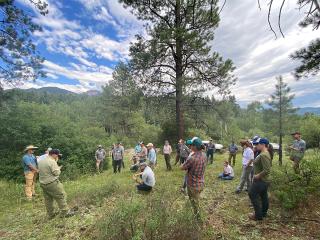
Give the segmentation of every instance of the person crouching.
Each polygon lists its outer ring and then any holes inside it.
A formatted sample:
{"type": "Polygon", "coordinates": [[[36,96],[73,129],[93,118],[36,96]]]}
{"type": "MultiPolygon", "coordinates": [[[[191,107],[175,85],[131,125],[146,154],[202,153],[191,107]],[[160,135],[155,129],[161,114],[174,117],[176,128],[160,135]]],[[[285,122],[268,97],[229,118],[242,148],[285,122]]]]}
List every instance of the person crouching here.
{"type": "Polygon", "coordinates": [[[148,166],[146,162],[142,162],[144,163],[140,163],[140,173],[134,175],[133,178],[138,184],[136,187],[137,187],[137,190],[146,192],[150,192],[155,185],[155,178],[154,173],[150,167],[148,166]]]}

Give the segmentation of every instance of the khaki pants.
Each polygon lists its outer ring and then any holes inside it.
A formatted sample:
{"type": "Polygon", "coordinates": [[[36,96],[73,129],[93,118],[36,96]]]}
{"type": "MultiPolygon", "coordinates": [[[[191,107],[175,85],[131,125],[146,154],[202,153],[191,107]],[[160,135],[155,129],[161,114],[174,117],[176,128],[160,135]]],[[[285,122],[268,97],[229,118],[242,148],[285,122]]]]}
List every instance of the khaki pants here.
{"type": "Polygon", "coordinates": [[[230,166],[232,163],[232,166],[235,166],[236,157],[237,153],[229,153],[229,158],[228,161],[230,166]],[[233,160],[231,163],[231,158],[233,160]]]}
{"type": "Polygon", "coordinates": [[[188,185],[187,190],[189,198],[190,201],[194,211],[194,213],[197,219],[200,219],[200,194],[202,190],[199,191],[189,187],[188,185]]]}
{"type": "Polygon", "coordinates": [[[29,172],[25,173],[25,182],[26,180],[25,189],[25,194],[28,199],[32,199],[32,197],[35,193],[35,185],[36,181],[37,173],[32,172],[29,172]]]}
{"type": "Polygon", "coordinates": [[[58,205],[61,212],[61,215],[65,215],[68,211],[68,208],[66,200],[66,194],[63,187],[62,182],[61,184],[59,180],[56,180],[55,182],[48,184],[41,184],[41,187],[43,191],[47,213],[49,217],[50,218],[54,216],[54,200],[56,201],[58,205]]]}

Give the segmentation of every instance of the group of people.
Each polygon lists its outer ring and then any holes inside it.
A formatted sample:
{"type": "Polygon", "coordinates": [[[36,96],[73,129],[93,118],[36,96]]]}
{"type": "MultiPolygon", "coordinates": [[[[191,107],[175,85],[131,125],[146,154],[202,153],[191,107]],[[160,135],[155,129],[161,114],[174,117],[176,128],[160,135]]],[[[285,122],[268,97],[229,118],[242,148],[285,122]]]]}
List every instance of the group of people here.
{"type": "MultiPolygon", "coordinates": [[[[242,149],[242,171],[239,185],[236,190],[236,193],[240,193],[245,189],[248,193],[249,197],[254,208],[254,213],[248,217],[253,220],[261,220],[266,217],[269,206],[268,193],[269,177],[272,164],[273,152],[268,139],[257,136],[250,140],[241,140],[240,142],[242,149]]],[[[68,207],[66,200],[66,195],[62,184],[59,180],[61,169],[57,162],[62,155],[58,149],[48,148],[44,155],[35,158],[34,151],[38,148],[31,145],[25,148],[26,153],[22,160],[26,182],[25,187],[25,193],[28,200],[32,200],[35,195],[35,185],[38,174],[41,188],[42,188],[46,207],[49,218],[53,218],[57,213],[54,211],[53,202],[56,201],[60,209],[60,214],[66,217],[75,215],[68,207]]],[[[181,190],[188,194],[196,218],[201,221],[199,207],[200,194],[204,187],[204,177],[206,166],[213,162],[214,145],[211,140],[206,147],[200,138],[195,137],[186,141],[180,139],[177,148],[177,156],[175,164],[180,163],[180,169],[186,172],[181,190]]],[[[150,192],[156,184],[154,170],[157,164],[157,152],[153,144],[149,143],[145,146],[144,142],[139,142],[134,150],[133,163],[130,170],[138,173],[133,174],[133,178],[137,183],[137,189],[140,191],[150,192]]],[[[294,170],[298,171],[300,162],[304,155],[306,148],[306,143],[302,140],[299,131],[292,134],[295,140],[290,147],[290,158],[294,163],[294,170]]],[[[234,177],[234,171],[232,167],[235,165],[237,153],[239,149],[234,140],[228,148],[229,152],[229,159],[224,162],[223,172],[218,177],[224,180],[232,180],[234,177]]],[[[124,167],[124,148],[121,143],[117,143],[112,148],[110,154],[112,158],[114,173],[120,172],[122,167],[124,167]]],[[[95,153],[96,166],[98,173],[102,169],[107,153],[100,144],[95,153]]],[[[172,147],[166,140],[162,150],[166,165],[168,171],[172,170],[170,159],[171,159],[172,147]]]]}

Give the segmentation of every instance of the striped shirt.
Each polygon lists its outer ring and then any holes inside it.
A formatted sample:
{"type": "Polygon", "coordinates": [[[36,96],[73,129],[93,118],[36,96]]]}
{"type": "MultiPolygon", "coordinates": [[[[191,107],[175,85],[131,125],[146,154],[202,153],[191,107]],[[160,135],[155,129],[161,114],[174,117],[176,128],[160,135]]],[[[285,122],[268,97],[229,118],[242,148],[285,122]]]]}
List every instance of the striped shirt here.
{"type": "Polygon", "coordinates": [[[201,191],[203,189],[204,185],[204,176],[206,164],[206,158],[205,154],[201,151],[198,151],[189,156],[187,161],[184,164],[182,169],[187,170],[187,186],[197,191],[201,191]]]}

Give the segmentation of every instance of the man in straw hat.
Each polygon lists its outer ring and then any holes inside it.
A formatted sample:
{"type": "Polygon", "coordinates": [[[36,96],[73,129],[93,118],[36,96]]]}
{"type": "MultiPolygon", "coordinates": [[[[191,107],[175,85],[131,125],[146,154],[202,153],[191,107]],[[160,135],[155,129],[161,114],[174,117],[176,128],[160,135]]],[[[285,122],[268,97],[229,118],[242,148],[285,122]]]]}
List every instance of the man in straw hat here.
{"type": "Polygon", "coordinates": [[[39,148],[32,145],[28,145],[24,150],[25,154],[22,159],[22,163],[24,171],[25,179],[26,182],[25,187],[25,194],[27,198],[27,200],[32,200],[32,197],[35,196],[35,185],[38,171],[37,166],[37,161],[35,156],[34,155],[34,151],[39,148]]]}
{"type": "Polygon", "coordinates": [[[44,196],[47,212],[49,219],[54,218],[57,214],[54,210],[54,201],[56,201],[59,207],[60,211],[61,217],[69,217],[75,214],[69,210],[66,200],[66,194],[63,187],[62,183],[58,180],[61,172],[61,167],[57,163],[58,159],[62,156],[58,149],[53,149],[49,152],[49,156],[45,159],[39,162],[39,179],[44,196]]]}
{"type": "Polygon", "coordinates": [[[250,174],[252,170],[253,167],[254,153],[252,149],[252,146],[249,140],[241,140],[240,143],[243,149],[242,166],[242,172],[239,185],[236,190],[236,192],[237,194],[241,192],[242,191],[245,184],[246,184],[247,189],[248,191],[251,185],[250,174]]]}
{"type": "Polygon", "coordinates": [[[136,187],[137,187],[137,190],[146,192],[150,192],[155,185],[155,177],[154,173],[150,167],[148,166],[146,162],[142,162],[139,166],[140,166],[140,173],[134,175],[133,178],[138,184],[136,187]]]}
{"type": "Polygon", "coordinates": [[[95,153],[96,167],[97,173],[100,173],[100,170],[103,171],[103,167],[105,158],[106,156],[106,152],[102,147],[102,145],[98,145],[98,148],[95,153]]]}
{"type": "Polygon", "coordinates": [[[151,143],[149,143],[147,144],[148,154],[149,165],[153,170],[156,164],[156,152],[154,148],[154,145],[151,143]]]}

